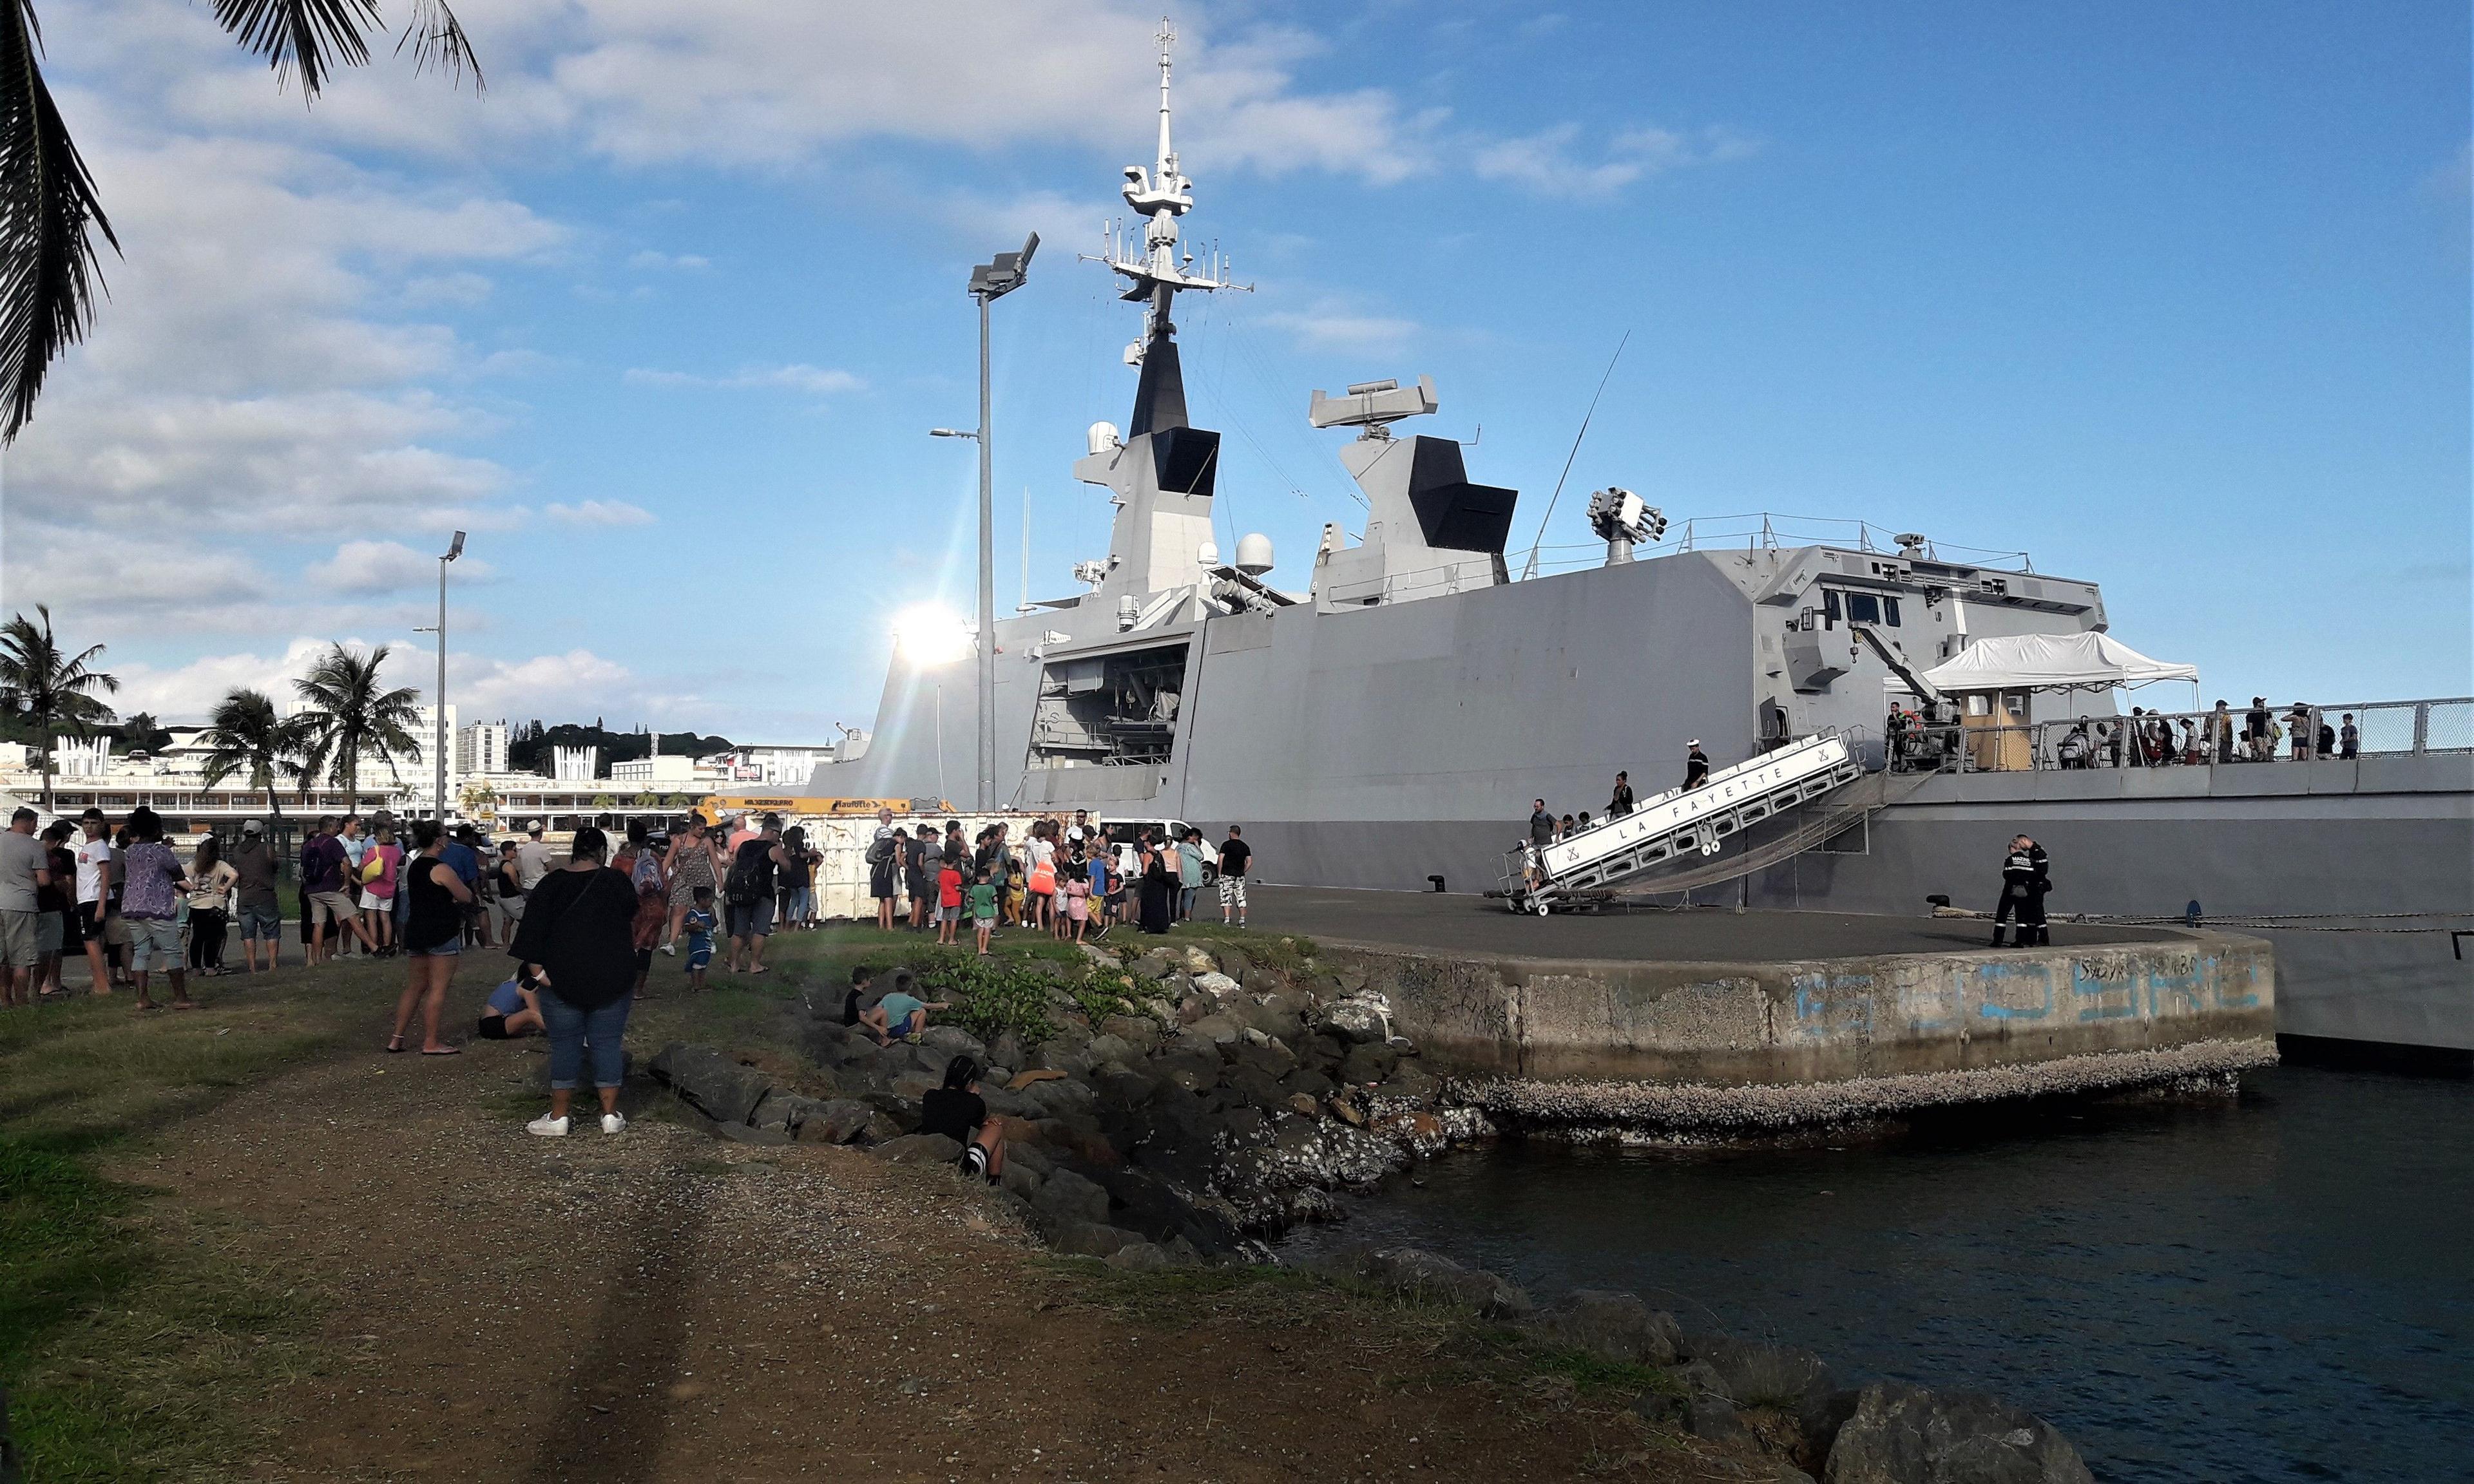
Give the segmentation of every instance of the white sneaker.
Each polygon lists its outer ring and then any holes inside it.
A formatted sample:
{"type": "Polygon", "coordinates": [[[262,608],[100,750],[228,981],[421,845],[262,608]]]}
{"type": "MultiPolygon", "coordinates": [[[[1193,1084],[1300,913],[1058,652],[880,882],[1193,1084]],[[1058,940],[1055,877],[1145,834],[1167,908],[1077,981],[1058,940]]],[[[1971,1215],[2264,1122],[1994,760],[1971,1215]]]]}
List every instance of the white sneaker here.
{"type": "Polygon", "coordinates": [[[662,951],[667,955],[676,957],[675,941],[662,944],[662,951]]]}
{"type": "Polygon", "coordinates": [[[536,1136],[549,1137],[562,1137],[569,1134],[570,1122],[569,1117],[545,1114],[526,1124],[526,1132],[536,1136]]]}
{"type": "Polygon", "coordinates": [[[623,1132],[627,1126],[627,1121],[622,1113],[614,1112],[603,1114],[600,1120],[601,1131],[606,1135],[616,1135],[623,1132]]]}

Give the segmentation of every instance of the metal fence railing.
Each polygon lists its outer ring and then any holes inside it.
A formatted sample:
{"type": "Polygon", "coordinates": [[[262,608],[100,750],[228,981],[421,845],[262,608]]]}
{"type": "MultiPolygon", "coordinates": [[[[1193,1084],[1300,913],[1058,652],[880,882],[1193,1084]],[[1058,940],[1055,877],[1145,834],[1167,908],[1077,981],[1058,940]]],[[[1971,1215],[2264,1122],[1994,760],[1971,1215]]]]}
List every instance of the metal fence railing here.
{"type": "Polygon", "coordinates": [[[1901,726],[1888,740],[1889,764],[1895,771],[1995,772],[2136,767],[2190,766],[2474,752],[2474,697],[2303,706],[2269,709],[2262,719],[2248,708],[2058,719],[2022,725],[1901,726]]]}

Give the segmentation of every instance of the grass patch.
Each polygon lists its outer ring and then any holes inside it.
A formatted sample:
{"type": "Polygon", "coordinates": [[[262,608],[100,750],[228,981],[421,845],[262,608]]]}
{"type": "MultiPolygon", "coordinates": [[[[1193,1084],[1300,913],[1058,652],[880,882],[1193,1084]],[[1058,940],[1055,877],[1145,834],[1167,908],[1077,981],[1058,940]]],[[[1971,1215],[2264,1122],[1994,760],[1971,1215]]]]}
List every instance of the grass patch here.
{"type": "Polygon", "coordinates": [[[1207,951],[1212,944],[1225,944],[1240,948],[1255,966],[1300,980],[1316,971],[1316,945],[1309,937],[1236,927],[1200,919],[1177,924],[1168,941],[1199,940],[1207,951]]]}
{"type": "Polygon", "coordinates": [[[105,1176],[103,1161],[169,1121],[191,1115],[281,1070],[369,1034],[401,982],[400,963],[204,982],[201,1012],[138,1014],[127,993],[0,1015],[0,1363],[12,1394],[14,1431],[29,1459],[28,1483],[213,1476],[258,1424],[244,1401],[298,1358],[297,1335],[310,1304],[285,1275],[251,1270],[213,1225],[160,1209],[140,1190],[105,1176]]]}

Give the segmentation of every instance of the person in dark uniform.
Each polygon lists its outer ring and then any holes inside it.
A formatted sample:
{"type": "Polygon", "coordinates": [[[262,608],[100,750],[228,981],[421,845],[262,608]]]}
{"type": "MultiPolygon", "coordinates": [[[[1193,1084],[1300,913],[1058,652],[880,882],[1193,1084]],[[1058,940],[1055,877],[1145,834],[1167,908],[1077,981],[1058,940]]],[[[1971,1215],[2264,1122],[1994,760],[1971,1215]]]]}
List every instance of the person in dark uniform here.
{"type": "Polygon", "coordinates": [[[1700,739],[1694,738],[1688,742],[1686,776],[1684,786],[1688,789],[1702,786],[1708,782],[1710,771],[1709,758],[1702,749],[1700,739]]]}
{"type": "Polygon", "coordinates": [[[1628,772],[1619,770],[1615,777],[1613,790],[1607,811],[1609,818],[1626,815],[1633,811],[1635,802],[1634,791],[1628,781],[1628,772]]]}
{"type": "Polygon", "coordinates": [[[2045,936],[2043,898],[2049,888],[2047,852],[2028,836],[2022,834],[2015,836],[2001,864],[2002,889],[1996,912],[1991,946],[2004,946],[2005,922],[2015,917],[2019,924],[2017,946],[2032,946],[2045,936]]]}

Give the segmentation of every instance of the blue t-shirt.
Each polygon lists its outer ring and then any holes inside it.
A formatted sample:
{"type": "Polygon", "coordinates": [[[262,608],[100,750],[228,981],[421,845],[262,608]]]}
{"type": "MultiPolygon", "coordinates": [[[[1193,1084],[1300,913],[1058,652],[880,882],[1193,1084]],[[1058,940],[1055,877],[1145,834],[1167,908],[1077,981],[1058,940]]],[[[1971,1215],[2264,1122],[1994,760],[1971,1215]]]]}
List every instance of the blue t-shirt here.
{"type": "Polygon", "coordinates": [[[705,909],[691,909],[682,918],[682,925],[688,934],[690,949],[710,948],[716,922],[715,913],[705,909]]]}
{"type": "Polygon", "coordinates": [[[511,978],[503,982],[492,992],[487,1000],[487,1005],[490,1010],[503,1016],[513,1015],[524,1008],[524,1002],[517,980],[511,978]]]}
{"type": "Polygon", "coordinates": [[[469,847],[457,841],[449,841],[442,850],[439,858],[449,865],[468,888],[476,884],[479,874],[479,863],[476,853],[469,847]]]}
{"type": "Polygon", "coordinates": [[[885,1015],[885,1021],[888,1027],[900,1027],[912,1014],[925,1008],[925,1003],[912,995],[899,992],[893,992],[886,994],[880,1003],[885,1015]]]}
{"type": "Polygon", "coordinates": [[[1104,896],[1107,890],[1108,869],[1106,856],[1095,855],[1090,860],[1088,873],[1094,896],[1104,896]]]}

